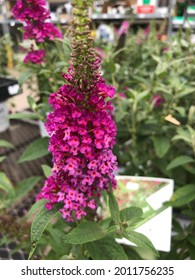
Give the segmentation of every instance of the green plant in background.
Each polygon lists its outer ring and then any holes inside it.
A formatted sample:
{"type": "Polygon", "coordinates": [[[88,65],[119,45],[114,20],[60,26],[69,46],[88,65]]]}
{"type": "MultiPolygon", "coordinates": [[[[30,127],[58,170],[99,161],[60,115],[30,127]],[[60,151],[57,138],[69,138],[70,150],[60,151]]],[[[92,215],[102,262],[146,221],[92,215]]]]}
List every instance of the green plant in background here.
{"type": "MultiPolygon", "coordinates": [[[[22,85],[26,84],[29,94],[34,92],[34,97],[31,96],[28,101],[31,108],[37,114],[32,116],[32,118],[38,117],[39,119],[44,120],[48,111],[50,110],[47,100],[49,95],[57,90],[63,83],[62,78],[59,73],[67,70],[68,63],[70,56],[70,47],[69,40],[63,36],[60,30],[54,26],[50,19],[51,18],[50,13],[47,9],[44,1],[36,3],[32,1],[29,4],[24,1],[19,2],[17,1],[12,11],[15,18],[20,21],[25,23],[25,24],[22,30],[24,40],[22,46],[21,44],[22,53],[18,54],[20,58],[20,62],[17,69],[22,73],[19,78],[19,83],[22,85]],[[39,9],[37,12],[37,5],[39,5],[39,9]],[[37,17],[33,17],[35,13],[37,17]],[[22,56],[24,52],[26,56],[22,56]]],[[[12,118],[22,118],[26,117],[29,118],[29,116],[19,115],[12,115],[12,118]]]]}
{"type": "MultiPolygon", "coordinates": [[[[29,239],[29,229],[30,223],[22,218],[14,215],[15,206],[21,203],[40,180],[42,178],[39,176],[32,176],[22,181],[15,186],[13,184],[7,176],[6,173],[1,171],[0,174],[0,230],[1,234],[0,239],[0,246],[11,241],[20,241],[20,244],[17,246],[21,249],[27,250],[30,246],[29,239]]],[[[15,149],[13,145],[9,142],[5,140],[0,140],[0,148],[4,148],[15,149]]],[[[0,163],[7,157],[5,156],[0,157],[0,163]]]]}
{"type": "Polygon", "coordinates": [[[3,76],[7,75],[8,74],[7,69],[8,66],[11,67],[13,62],[12,61],[12,49],[13,43],[9,35],[10,34],[7,34],[0,38],[0,62],[1,60],[0,69],[0,75],[3,76]]]}
{"type": "Polygon", "coordinates": [[[178,226],[172,229],[179,233],[173,238],[173,249],[170,254],[164,255],[165,258],[173,258],[184,259],[189,257],[194,259],[194,239],[193,237],[195,228],[194,223],[194,203],[195,199],[194,194],[195,186],[194,182],[195,178],[195,156],[194,152],[195,114],[194,108],[195,100],[195,91],[193,78],[195,69],[194,64],[195,47],[191,42],[191,37],[189,32],[185,33],[179,32],[167,42],[159,40],[162,36],[154,30],[153,25],[151,27],[134,35],[130,34],[127,38],[125,48],[119,64],[116,57],[112,56],[113,60],[109,62],[112,68],[107,67],[108,63],[106,59],[103,65],[104,76],[109,80],[111,76],[113,81],[118,90],[118,95],[115,99],[115,116],[118,128],[117,143],[115,151],[118,157],[119,162],[123,170],[122,174],[170,178],[174,179],[176,191],[170,203],[174,207],[174,212],[184,213],[189,222],[189,227],[183,228],[178,226]]]}

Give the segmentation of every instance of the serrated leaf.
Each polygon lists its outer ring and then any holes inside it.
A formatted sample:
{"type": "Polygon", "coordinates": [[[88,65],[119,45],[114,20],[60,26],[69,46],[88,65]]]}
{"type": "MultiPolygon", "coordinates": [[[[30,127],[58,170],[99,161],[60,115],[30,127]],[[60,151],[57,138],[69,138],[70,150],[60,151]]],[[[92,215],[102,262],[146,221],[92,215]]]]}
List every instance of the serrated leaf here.
{"type": "Polygon", "coordinates": [[[45,177],[49,178],[48,177],[50,176],[52,172],[52,168],[50,166],[46,165],[42,165],[42,167],[45,177]]]}
{"type": "Polygon", "coordinates": [[[63,238],[63,242],[73,244],[82,244],[100,239],[104,238],[106,234],[103,230],[97,223],[91,221],[87,221],[85,222],[84,222],[75,228],[63,238]]]}
{"type": "Polygon", "coordinates": [[[4,190],[4,191],[9,195],[7,196],[11,198],[15,196],[15,192],[13,187],[12,184],[9,179],[4,172],[0,172],[0,189],[4,190]]]}
{"type": "Polygon", "coordinates": [[[170,142],[168,138],[167,137],[159,136],[160,137],[154,136],[156,137],[152,137],[152,139],[156,153],[159,158],[162,158],[168,151],[170,147],[170,142]]]}
{"type": "Polygon", "coordinates": [[[5,140],[0,140],[0,147],[4,147],[9,148],[15,149],[14,148],[13,144],[5,140]]]}
{"type": "Polygon", "coordinates": [[[36,212],[40,211],[45,208],[46,200],[44,199],[40,199],[42,200],[39,200],[35,203],[33,204],[26,216],[27,219],[31,216],[35,214],[36,212]]]}
{"type": "Polygon", "coordinates": [[[172,161],[170,162],[172,163],[169,163],[166,169],[169,170],[173,169],[179,166],[184,165],[188,163],[194,162],[194,159],[188,156],[180,156],[176,158],[172,161]]]}
{"type": "Polygon", "coordinates": [[[48,138],[46,137],[44,138],[36,139],[34,142],[29,145],[21,156],[18,162],[21,163],[27,161],[29,161],[34,160],[49,154],[48,149],[48,138]]]}
{"type": "Polygon", "coordinates": [[[120,211],[120,217],[122,222],[128,221],[138,217],[141,217],[143,214],[143,212],[141,208],[137,207],[130,207],[126,208],[120,211]]]}
{"type": "Polygon", "coordinates": [[[116,242],[113,238],[106,237],[106,238],[101,239],[93,242],[87,243],[85,246],[90,255],[93,260],[127,260],[128,258],[125,253],[121,245],[116,242]]]}
{"type": "Polygon", "coordinates": [[[32,177],[25,179],[16,185],[16,199],[19,199],[26,195],[29,191],[33,189],[34,187],[38,182],[41,178],[40,176],[32,176],[32,177]]]}
{"type": "Polygon", "coordinates": [[[179,189],[176,190],[172,197],[170,201],[170,204],[175,207],[179,206],[183,206],[183,205],[187,204],[192,201],[195,200],[195,186],[194,184],[190,184],[179,188],[179,189]]]}
{"type": "Polygon", "coordinates": [[[109,203],[109,207],[111,215],[112,218],[114,223],[116,224],[120,224],[120,213],[118,204],[112,190],[109,193],[108,191],[109,203]]]}
{"type": "Polygon", "coordinates": [[[159,256],[159,254],[157,250],[155,248],[151,241],[144,235],[140,233],[134,231],[130,231],[132,232],[126,233],[125,232],[124,237],[130,241],[135,244],[139,247],[149,251],[153,253],[154,255],[159,256]]]}
{"type": "Polygon", "coordinates": [[[31,258],[34,253],[35,250],[45,229],[46,227],[49,223],[55,216],[59,210],[59,206],[54,206],[52,210],[49,210],[45,208],[40,211],[35,217],[32,223],[31,228],[31,247],[29,255],[29,259],[31,258]]]}

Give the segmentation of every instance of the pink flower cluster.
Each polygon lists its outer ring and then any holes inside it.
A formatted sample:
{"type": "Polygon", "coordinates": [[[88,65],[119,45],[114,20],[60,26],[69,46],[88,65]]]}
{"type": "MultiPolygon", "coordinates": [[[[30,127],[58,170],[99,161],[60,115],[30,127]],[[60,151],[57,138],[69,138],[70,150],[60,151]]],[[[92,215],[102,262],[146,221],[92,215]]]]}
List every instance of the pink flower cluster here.
{"type": "Polygon", "coordinates": [[[31,45],[31,49],[25,57],[23,62],[26,63],[41,64],[43,62],[45,62],[44,58],[46,54],[45,50],[34,50],[34,46],[32,45],[31,45]]]}
{"type": "Polygon", "coordinates": [[[76,92],[74,85],[63,85],[58,91],[50,96],[49,101],[52,106],[54,111],[47,116],[46,128],[50,136],[49,150],[52,152],[54,165],[52,174],[47,180],[38,199],[43,198],[48,200],[46,207],[52,210],[52,206],[57,203],[62,203],[62,207],[60,211],[63,217],[66,221],[73,221],[73,216],[79,220],[86,215],[87,208],[93,209],[97,208],[97,201],[103,190],[108,191],[109,185],[115,187],[116,183],[113,172],[117,169],[116,156],[112,154],[112,149],[115,143],[116,127],[108,110],[113,110],[110,101],[105,101],[105,97],[112,97],[115,93],[115,89],[111,86],[106,85],[103,79],[99,76],[99,80],[94,84],[93,91],[90,95],[76,92]]]}
{"type": "Polygon", "coordinates": [[[23,22],[25,22],[24,31],[24,36],[23,34],[24,39],[35,39],[36,42],[43,42],[47,39],[51,40],[55,38],[62,38],[62,34],[61,33],[52,23],[47,21],[50,19],[50,13],[46,8],[46,1],[44,0],[17,0],[16,4],[13,9],[12,11],[15,18],[23,22]]]}
{"type": "Polygon", "coordinates": [[[164,102],[165,104],[165,100],[161,95],[157,94],[153,96],[152,99],[152,103],[153,103],[155,107],[161,107],[163,104],[164,102]]]}

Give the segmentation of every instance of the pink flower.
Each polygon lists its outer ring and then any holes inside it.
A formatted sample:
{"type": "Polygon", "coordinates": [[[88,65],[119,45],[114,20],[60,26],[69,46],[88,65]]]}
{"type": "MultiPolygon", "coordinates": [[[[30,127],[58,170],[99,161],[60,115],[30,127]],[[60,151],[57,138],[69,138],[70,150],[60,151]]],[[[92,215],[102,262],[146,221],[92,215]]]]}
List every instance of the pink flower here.
{"type": "Polygon", "coordinates": [[[130,27],[130,22],[128,21],[123,21],[121,25],[121,26],[117,32],[118,37],[119,37],[123,34],[127,34],[128,33],[129,25],[130,27]]]}
{"type": "Polygon", "coordinates": [[[13,9],[12,10],[14,17],[18,20],[25,22],[23,38],[26,39],[35,39],[36,42],[43,42],[46,40],[52,40],[55,38],[62,38],[62,34],[61,33],[52,23],[47,21],[50,19],[50,13],[46,8],[46,1],[44,0],[17,0],[15,5],[13,9]]]}
{"type": "Polygon", "coordinates": [[[46,54],[45,50],[34,50],[33,44],[32,46],[31,44],[31,49],[25,57],[23,61],[25,63],[41,64],[41,63],[45,62],[44,58],[46,54]]]}
{"type": "MultiPolygon", "coordinates": [[[[49,145],[49,149],[52,153],[53,164],[52,175],[45,182],[38,199],[43,198],[47,200],[52,206],[57,203],[61,202],[61,207],[60,211],[64,219],[68,222],[74,221],[75,217],[79,220],[86,215],[86,207],[93,209],[98,208],[98,201],[101,197],[102,191],[108,191],[110,186],[116,188],[116,181],[114,177],[114,172],[117,168],[117,160],[112,151],[114,145],[116,140],[116,126],[111,114],[113,107],[111,103],[108,99],[114,97],[115,91],[114,87],[106,84],[99,71],[100,65],[100,60],[97,56],[91,39],[86,39],[84,45],[79,34],[79,40],[76,31],[77,33],[78,27],[73,28],[74,40],[72,55],[69,68],[67,73],[62,75],[66,80],[66,84],[60,87],[58,91],[50,95],[49,101],[54,111],[47,116],[46,128],[50,136],[49,145]]],[[[83,33],[81,36],[90,36],[83,33]]]]}
{"type": "Polygon", "coordinates": [[[73,147],[78,147],[80,143],[79,138],[80,137],[75,136],[71,137],[68,141],[68,144],[73,147]]]}
{"type": "Polygon", "coordinates": [[[152,99],[152,103],[153,103],[155,107],[161,107],[162,105],[165,101],[165,100],[161,95],[157,94],[158,95],[154,95],[152,99]]]}
{"type": "Polygon", "coordinates": [[[94,135],[96,138],[97,139],[102,139],[102,138],[104,135],[104,130],[102,129],[96,128],[98,129],[96,129],[93,131],[94,135]]]}
{"type": "Polygon", "coordinates": [[[89,201],[87,205],[89,208],[94,209],[98,206],[97,205],[93,199],[89,201]]]}

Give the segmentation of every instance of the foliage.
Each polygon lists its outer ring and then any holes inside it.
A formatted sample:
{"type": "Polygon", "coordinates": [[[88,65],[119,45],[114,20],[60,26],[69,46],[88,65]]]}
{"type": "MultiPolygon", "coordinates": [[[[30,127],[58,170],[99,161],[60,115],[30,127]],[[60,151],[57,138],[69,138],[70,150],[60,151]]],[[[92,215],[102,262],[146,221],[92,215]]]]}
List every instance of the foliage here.
{"type": "Polygon", "coordinates": [[[12,58],[12,51],[11,49],[13,45],[13,43],[9,35],[7,34],[0,38],[0,62],[1,60],[0,69],[0,75],[2,76],[7,75],[7,70],[6,70],[9,63],[11,62],[12,58]]]}
{"type": "MultiPolygon", "coordinates": [[[[109,63],[112,67],[108,68],[108,60],[105,58],[103,65],[103,72],[107,80],[114,82],[118,90],[118,95],[115,99],[115,116],[118,129],[117,143],[115,150],[120,164],[123,170],[122,174],[169,178],[173,179],[175,183],[175,193],[170,203],[174,207],[175,219],[178,214],[184,214],[189,221],[189,226],[185,228],[180,227],[178,234],[182,233],[183,239],[177,238],[177,234],[173,239],[173,249],[170,254],[163,255],[164,258],[174,257],[182,259],[193,257],[194,243],[187,241],[189,236],[193,235],[195,230],[194,221],[195,216],[191,214],[195,208],[194,188],[195,172],[195,94],[194,81],[193,79],[195,71],[194,63],[195,47],[191,40],[191,36],[189,31],[185,33],[179,32],[167,41],[162,40],[162,35],[154,29],[152,25],[144,31],[140,31],[135,35],[131,33],[127,36],[125,48],[121,54],[117,56],[113,55],[113,49],[105,48],[110,51],[107,56],[112,59],[109,63]],[[177,252],[181,250],[181,254],[177,252]]],[[[176,228],[173,224],[173,232],[176,228]]]]}
{"type": "MultiPolygon", "coordinates": [[[[94,221],[94,218],[90,220],[86,217],[80,221],[75,221],[75,223],[66,223],[61,217],[58,212],[58,207],[56,207],[51,211],[46,210],[44,200],[38,202],[32,206],[31,214],[36,213],[32,223],[31,232],[31,249],[29,258],[33,257],[34,252],[43,259],[90,259],[99,260],[101,259],[116,260],[128,259],[134,251],[131,246],[124,248],[124,246],[116,242],[114,238],[120,238],[125,237],[139,247],[144,249],[152,253],[153,257],[158,256],[158,253],[149,239],[145,236],[135,231],[136,227],[128,227],[128,223],[133,217],[126,212],[130,213],[134,212],[134,218],[140,217],[141,209],[137,208],[135,212],[132,206],[124,211],[119,212],[115,198],[110,191],[110,205],[112,205],[110,209],[112,218],[108,218],[109,222],[103,220],[94,221]],[[46,256],[43,255],[44,250],[49,250],[46,256]],[[108,224],[105,227],[105,221],[108,224]],[[117,215],[117,220],[114,219],[117,215]]],[[[99,219],[97,215],[95,219],[99,219]]],[[[136,258],[140,258],[138,254],[136,258]]]]}

